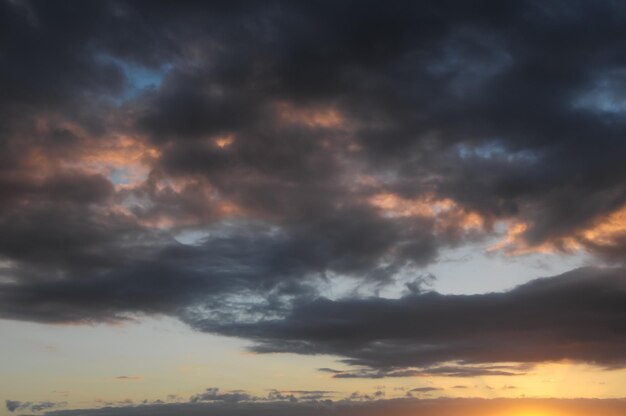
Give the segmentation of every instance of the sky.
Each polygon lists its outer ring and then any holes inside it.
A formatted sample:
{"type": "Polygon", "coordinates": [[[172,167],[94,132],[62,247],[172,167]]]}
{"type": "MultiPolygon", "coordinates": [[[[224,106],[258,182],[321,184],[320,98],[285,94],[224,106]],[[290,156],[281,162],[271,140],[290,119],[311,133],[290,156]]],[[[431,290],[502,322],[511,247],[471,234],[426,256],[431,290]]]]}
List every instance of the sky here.
{"type": "Polygon", "coordinates": [[[614,416],[626,412],[626,5],[616,1],[349,1],[56,1],[0,0],[0,415],[83,416],[158,415],[293,416],[320,415],[614,416]]]}

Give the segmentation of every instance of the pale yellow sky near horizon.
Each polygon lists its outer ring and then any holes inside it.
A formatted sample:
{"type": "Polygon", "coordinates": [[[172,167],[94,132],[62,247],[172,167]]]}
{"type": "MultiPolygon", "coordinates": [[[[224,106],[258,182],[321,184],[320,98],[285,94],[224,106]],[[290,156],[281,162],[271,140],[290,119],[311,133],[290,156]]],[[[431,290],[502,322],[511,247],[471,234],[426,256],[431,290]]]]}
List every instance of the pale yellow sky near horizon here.
{"type": "MultiPolygon", "coordinates": [[[[246,352],[246,341],[197,332],[173,318],[144,318],[136,322],[118,325],[50,325],[0,320],[0,332],[11,335],[0,344],[0,355],[11,358],[2,360],[0,371],[0,400],[68,402],[64,408],[90,408],[130,400],[137,405],[142,401],[168,400],[168,396],[177,395],[182,402],[210,387],[218,387],[221,391],[244,390],[252,395],[266,397],[270,389],[287,390],[328,390],[336,392],[333,397],[339,400],[355,392],[372,395],[377,389],[385,392],[385,398],[404,397],[410,389],[427,387],[434,388],[430,395],[417,393],[415,397],[431,398],[444,397],[518,398],[523,397],[562,398],[618,398],[626,396],[626,370],[609,371],[574,363],[557,363],[537,365],[522,376],[456,377],[427,377],[368,379],[333,379],[330,374],[318,371],[322,367],[347,367],[337,362],[338,357],[285,354],[260,355],[246,352]]],[[[2,408],[0,415],[8,415],[7,408],[2,408]]]]}

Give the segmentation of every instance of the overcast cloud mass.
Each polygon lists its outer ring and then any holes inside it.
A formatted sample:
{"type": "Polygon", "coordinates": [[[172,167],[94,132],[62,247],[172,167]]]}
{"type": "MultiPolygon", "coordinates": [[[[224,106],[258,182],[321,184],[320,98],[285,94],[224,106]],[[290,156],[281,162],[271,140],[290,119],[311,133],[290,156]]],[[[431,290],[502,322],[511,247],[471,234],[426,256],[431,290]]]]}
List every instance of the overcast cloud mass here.
{"type": "Polygon", "coordinates": [[[570,360],[612,369],[626,367],[626,76],[626,4],[610,1],[431,1],[409,2],[333,1],[197,2],[109,1],[104,2],[0,0],[0,318],[47,323],[117,322],[148,315],[175,316],[196,330],[248,339],[259,353],[331,354],[342,359],[336,368],[320,369],[335,377],[398,377],[429,374],[462,376],[523,374],[539,362],[570,360]],[[448,295],[427,291],[423,269],[440,261],[442,251],[478,243],[495,256],[521,256],[531,253],[587,253],[600,265],[532,281],[504,293],[448,295]],[[380,289],[406,284],[405,293],[382,298],[380,289]],[[366,287],[367,295],[345,290],[341,287],[366,287]]]}

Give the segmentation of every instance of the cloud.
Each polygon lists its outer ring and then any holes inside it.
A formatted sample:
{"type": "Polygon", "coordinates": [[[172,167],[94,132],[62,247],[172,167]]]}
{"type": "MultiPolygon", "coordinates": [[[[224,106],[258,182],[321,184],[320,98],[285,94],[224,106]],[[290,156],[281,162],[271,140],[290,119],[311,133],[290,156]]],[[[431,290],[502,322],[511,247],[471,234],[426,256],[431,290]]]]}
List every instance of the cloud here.
{"type": "Polygon", "coordinates": [[[419,387],[421,388],[416,388],[409,390],[409,392],[426,393],[428,393],[434,391],[441,390],[440,388],[428,387],[419,387]]]}
{"type": "Polygon", "coordinates": [[[261,353],[288,352],[304,354],[328,354],[340,356],[343,362],[364,369],[343,371],[324,369],[339,378],[364,377],[374,378],[431,375],[466,376],[523,374],[529,364],[551,361],[574,360],[611,368],[625,366],[624,348],[626,339],[620,325],[626,313],[626,273],[624,269],[600,269],[586,268],[554,277],[537,279],[506,292],[475,295],[443,295],[432,292],[413,294],[398,299],[362,298],[331,300],[323,298],[296,305],[284,318],[263,320],[247,323],[191,322],[198,329],[251,339],[257,344],[252,349],[261,353]],[[520,366],[492,365],[499,362],[521,363],[520,366]],[[450,361],[460,365],[449,366],[450,361]]]}
{"type": "Polygon", "coordinates": [[[434,392],[443,390],[444,389],[433,387],[421,387],[417,388],[414,388],[410,390],[407,391],[405,396],[410,398],[415,396],[413,395],[417,395],[427,397],[431,396],[434,392]]]}
{"type": "Polygon", "coordinates": [[[7,410],[10,410],[8,411],[13,412],[20,407],[21,403],[22,402],[10,400],[6,400],[5,403],[7,410]]]}
{"type": "Polygon", "coordinates": [[[571,359],[607,366],[623,366],[623,271],[587,270],[529,283],[508,292],[463,297],[424,292],[419,284],[403,299],[359,298],[346,291],[329,301],[323,290],[341,278],[373,295],[401,278],[423,275],[423,268],[437,261],[442,250],[478,243],[505,254],[585,250],[603,260],[620,264],[626,252],[626,191],[623,48],[625,7],[611,2],[483,2],[477,6],[451,0],[389,6],[386,2],[311,2],[278,0],[260,3],[236,1],[227,4],[119,2],[94,5],[0,2],[0,30],[9,48],[1,49],[0,91],[0,318],[52,323],[112,322],[154,313],[177,317],[200,330],[252,339],[257,351],[336,354],[352,366],[334,377],[395,377],[426,374],[457,376],[520,374],[524,368],[494,368],[497,361],[532,362],[571,359]]]}
{"type": "Polygon", "coordinates": [[[5,403],[6,407],[9,412],[22,411],[28,411],[37,412],[48,411],[54,408],[67,406],[67,402],[52,402],[48,401],[38,402],[24,402],[12,400],[6,400],[5,403]]]}
{"type": "Polygon", "coordinates": [[[320,401],[332,399],[335,396],[336,392],[323,390],[279,390],[273,389],[268,393],[267,400],[274,401],[286,400],[291,402],[306,401],[320,401]]]}
{"type": "MultiPolygon", "coordinates": [[[[621,194],[619,159],[601,145],[582,155],[577,151],[599,140],[619,146],[620,123],[613,123],[602,105],[580,108],[574,99],[608,83],[613,86],[612,102],[621,100],[620,61],[611,52],[619,49],[623,29],[608,17],[624,13],[621,7],[605,3],[591,5],[580,2],[567,8],[555,2],[551,14],[531,2],[498,5],[487,2],[474,11],[453,2],[443,5],[434,2],[393,8],[371,1],[356,14],[350,4],[309,6],[304,2],[276,2],[263,7],[237,2],[230,7],[190,5],[176,6],[123,2],[91,8],[29,6],[28,18],[17,4],[3,3],[3,28],[16,44],[3,77],[4,107],[14,106],[8,135],[55,104],[59,119],[68,118],[85,131],[100,135],[114,130],[140,134],[157,147],[158,158],[151,167],[176,176],[201,173],[219,192],[248,205],[270,184],[276,196],[256,201],[259,209],[266,212],[292,195],[297,206],[310,191],[334,200],[345,188],[332,179],[352,179],[341,164],[355,161],[369,176],[391,173],[387,188],[407,196],[432,192],[449,197],[489,218],[516,216],[530,224],[526,238],[532,245],[566,235],[624,204],[621,194]],[[122,118],[110,98],[124,96],[129,65],[153,71],[168,65],[172,67],[155,88],[124,104],[130,115],[122,118]],[[561,208],[582,192],[590,192],[574,211],[563,216],[561,208]],[[582,25],[588,28],[585,47],[573,48],[565,39],[576,38],[582,25]],[[227,150],[208,145],[221,137],[234,138],[227,150]],[[300,185],[300,191],[290,192],[285,176],[300,185]],[[562,184],[577,171],[579,183],[562,184]],[[322,15],[326,16],[326,33],[319,24],[322,15]],[[141,18],[143,30],[132,23],[141,18]],[[545,215],[535,219],[536,207],[545,215]],[[246,21],[245,31],[236,22],[246,21]],[[533,175],[522,174],[532,166],[533,175]],[[368,23],[377,16],[379,25],[368,23]],[[550,36],[556,29],[561,37],[550,36]]],[[[85,141],[66,127],[56,128],[24,146],[82,150],[85,141]]],[[[7,136],[11,151],[17,139],[7,136]]],[[[19,154],[8,153],[17,163],[19,154]]]]}
{"type": "Polygon", "coordinates": [[[204,402],[211,402],[215,401],[224,402],[229,402],[236,403],[242,401],[252,401],[256,400],[256,398],[242,391],[233,391],[225,393],[219,393],[219,388],[208,388],[205,392],[191,397],[190,400],[191,403],[204,402]]]}
{"type": "Polygon", "coordinates": [[[257,396],[250,394],[243,390],[232,390],[221,393],[219,388],[208,388],[202,393],[191,396],[188,403],[220,402],[236,404],[237,403],[266,402],[280,402],[284,401],[293,403],[300,402],[320,402],[332,399],[336,392],[321,390],[283,390],[271,389],[266,397],[257,396]]]}
{"type": "MultiPolygon", "coordinates": [[[[456,377],[502,376],[509,376],[524,375],[528,367],[525,365],[456,365],[454,366],[432,366],[418,369],[412,368],[403,368],[393,367],[389,369],[369,369],[347,370],[343,371],[337,370],[332,370],[333,378],[367,378],[376,379],[380,378],[417,377],[429,377],[433,376],[456,377]]],[[[329,372],[330,369],[320,369],[320,371],[329,372]]]]}

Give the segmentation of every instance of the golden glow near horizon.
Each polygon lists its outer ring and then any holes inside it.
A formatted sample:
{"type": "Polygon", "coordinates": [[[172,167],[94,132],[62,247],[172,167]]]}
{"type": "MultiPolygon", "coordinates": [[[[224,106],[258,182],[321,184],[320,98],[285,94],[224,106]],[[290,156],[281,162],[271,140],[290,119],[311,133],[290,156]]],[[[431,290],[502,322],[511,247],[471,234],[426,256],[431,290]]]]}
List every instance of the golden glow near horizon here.
{"type": "MultiPolygon", "coordinates": [[[[210,387],[219,387],[221,391],[242,390],[259,397],[267,397],[268,389],[289,390],[329,390],[336,392],[332,399],[340,400],[355,392],[371,395],[378,390],[384,391],[386,399],[404,398],[411,389],[429,387],[431,391],[412,394],[417,399],[457,398],[518,399],[523,397],[546,398],[623,398],[626,379],[626,370],[605,371],[594,367],[569,362],[541,364],[529,370],[526,375],[505,377],[491,376],[469,378],[457,377],[416,377],[380,379],[338,379],[316,369],[323,367],[341,367],[333,356],[300,356],[293,354],[247,354],[245,348],[248,342],[196,332],[175,319],[148,319],[116,325],[53,326],[0,320],[0,332],[15,334],[0,346],[0,354],[16,357],[2,366],[3,378],[0,382],[0,391],[9,398],[36,401],[68,401],[68,408],[88,407],[107,402],[119,403],[130,399],[136,404],[144,400],[166,400],[169,395],[176,395],[182,402],[210,387]],[[31,367],[39,368],[37,378],[23,369],[31,367]],[[117,339],[115,344],[110,344],[110,339],[117,339]],[[81,366],[70,365],[80,361],[81,366]]],[[[571,416],[548,407],[533,404],[523,407],[507,408],[505,413],[480,413],[481,416],[571,416]]]]}
{"type": "Polygon", "coordinates": [[[543,409],[538,407],[535,405],[530,407],[524,406],[521,408],[507,411],[503,416],[566,416],[562,412],[551,409],[543,409]]]}

